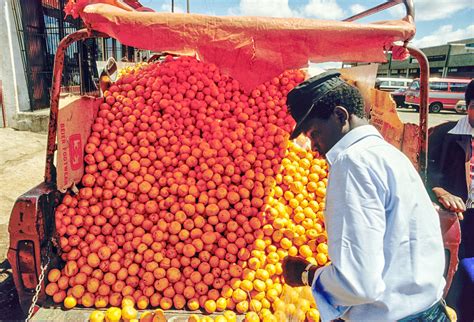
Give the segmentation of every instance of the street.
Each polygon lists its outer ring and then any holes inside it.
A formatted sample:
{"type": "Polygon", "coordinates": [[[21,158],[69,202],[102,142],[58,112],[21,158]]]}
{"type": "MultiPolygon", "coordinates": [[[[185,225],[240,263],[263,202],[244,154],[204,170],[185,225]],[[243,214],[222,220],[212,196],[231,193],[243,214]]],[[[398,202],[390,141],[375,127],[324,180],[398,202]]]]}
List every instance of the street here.
{"type": "MultiPolygon", "coordinates": [[[[430,113],[428,117],[429,128],[443,123],[449,121],[456,121],[465,115],[455,113],[454,111],[442,111],[439,113],[430,113]]],[[[410,123],[419,124],[419,113],[412,109],[407,109],[403,108],[401,109],[397,109],[400,119],[405,123],[410,123]]]]}

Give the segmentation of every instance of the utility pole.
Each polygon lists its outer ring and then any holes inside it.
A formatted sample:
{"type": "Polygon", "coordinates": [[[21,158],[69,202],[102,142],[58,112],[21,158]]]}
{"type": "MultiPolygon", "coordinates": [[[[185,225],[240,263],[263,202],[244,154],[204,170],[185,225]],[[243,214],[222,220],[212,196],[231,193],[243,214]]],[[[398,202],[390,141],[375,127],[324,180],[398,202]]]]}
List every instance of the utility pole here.
{"type": "Polygon", "coordinates": [[[171,12],[174,13],[174,0],[171,0],[171,12]]]}
{"type": "Polygon", "coordinates": [[[188,0],[186,1],[187,5],[187,13],[190,13],[190,0],[188,0]]]}

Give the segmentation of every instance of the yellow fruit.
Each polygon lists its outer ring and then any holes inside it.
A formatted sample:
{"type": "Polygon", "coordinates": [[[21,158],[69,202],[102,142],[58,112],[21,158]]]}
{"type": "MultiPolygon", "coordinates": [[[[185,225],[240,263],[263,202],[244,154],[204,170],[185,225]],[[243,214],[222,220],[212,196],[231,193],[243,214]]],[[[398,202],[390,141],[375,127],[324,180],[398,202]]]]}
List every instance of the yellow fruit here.
{"type": "Polygon", "coordinates": [[[249,308],[249,304],[248,301],[242,301],[236,304],[236,308],[237,312],[242,314],[247,312],[249,308]]]}
{"type": "Polygon", "coordinates": [[[267,255],[267,262],[273,264],[277,263],[281,260],[280,259],[277,253],[276,252],[272,252],[267,255]]]}
{"type": "Polygon", "coordinates": [[[132,299],[128,298],[124,298],[122,301],[122,308],[128,306],[134,307],[135,305],[134,301],[132,299]]]}
{"type": "Polygon", "coordinates": [[[324,265],[326,264],[328,260],[327,256],[323,253],[319,253],[316,255],[316,259],[319,265],[324,265]]]}
{"type": "Polygon", "coordinates": [[[232,298],[236,303],[243,301],[247,299],[247,295],[246,292],[239,288],[233,291],[232,298]]]}
{"type": "Polygon", "coordinates": [[[265,269],[269,275],[270,276],[274,275],[276,273],[276,269],[274,264],[267,264],[265,267],[265,269]]]}
{"type": "Polygon", "coordinates": [[[252,291],[253,289],[253,285],[252,281],[247,280],[243,280],[240,285],[240,288],[245,291],[248,292],[252,291]]]}
{"type": "Polygon", "coordinates": [[[267,298],[270,302],[274,302],[278,297],[278,293],[277,290],[273,289],[269,289],[266,294],[266,300],[267,298]]]}
{"type": "Polygon", "coordinates": [[[319,322],[320,318],[320,314],[318,310],[314,308],[311,308],[306,314],[306,316],[309,322],[319,322]]]}
{"type": "Polygon", "coordinates": [[[298,253],[298,249],[294,246],[292,246],[288,251],[288,255],[291,256],[296,256],[298,253]]]}
{"type": "Polygon", "coordinates": [[[121,315],[123,319],[129,319],[127,320],[134,319],[138,316],[138,313],[136,309],[132,306],[126,306],[122,308],[122,312],[121,315]]]}
{"type": "Polygon", "coordinates": [[[255,270],[259,269],[261,264],[260,265],[260,261],[257,258],[253,257],[248,260],[248,267],[253,270],[255,270]]]}
{"type": "Polygon", "coordinates": [[[270,301],[266,298],[265,298],[261,300],[262,306],[262,310],[265,309],[270,309],[271,305],[270,301]]]}
{"type": "Polygon", "coordinates": [[[200,322],[214,322],[213,318],[208,316],[204,316],[206,317],[202,317],[200,320],[200,322]]]}
{"type": "Polygon", "coordinates": [[[66,309],[70,309],[74,308],[77,304],[77,300],[73,297],[71,296],[67,296],[64,300],[64,306],[66,309]]]}
{"type": "Polygon", "coordinates": [[[214,322],[227,322],[227,319],[223,316],[217,316],[214,320],[214,322]]]}
{"type": "Polygon", "coordinates": [[[166,322],[167,320],[162,309],[157,309],[154,311],[153,322],[166,322]]]}
{"type": "Polygon", "coordinates": [[[319,244],[318,244],[317,248],[317,252],[320,253],[327,254],[328,252],[328,247],[326,243],[321,243],[319,244]]]}
{"type": "Polygon", "coordinates": [[[255,249],[260,250],[265,250],[266,246],[265,241],[261,239],[257,239],[254,241],[254,245],[255,249]]]}
{"type": "Polygon", "coordinates": [[[285,309],[286,314],[290,315],[294,315],[296,311],[296,306],[292,303],[291,303],[287,305],[285,309]]]}
{"type": "Polygon", "coordinates": [[[89,319],[90,322],[103,322],[105,319],[105,313],[101,311],[95,310],[90,314],[89,319]]]}
{"type": "Polygon", "coordinates": [[[281,320],[277,319],[277,317],[272,314],[265,316],[262,321],[263,322],[283,322],[287,320],[281,320]]]}
{"type": "Polygon", "coordinates": [[[267,280],[270,276],[269,272],[263,269],[257,269],[255,277],[263,281],[267,280]]]}
{"type": "Polygon", "coordinates": [[[261,292],[265,291],[265,290],[267,286],[264,281],[257,279],[253,281],[253,287],[256,291],[261,292]]]}
{"type": "Polygon", "coordinates": [[[188,319],[188,322],[201,322],[201,321],[200,317],[196,314],[191,314],[188,319]]]}
{"type": "MultiPolygon", "coordinates": [[[[153,313],[150,311],[147,311],[143,312],[140,316],[140,322],[146,322],[144,321],[148,322],[151,322],[153,319],[153,313]]],[[[198,320],[197,322],[199,322],[198,320]]]]}
{"type": "Polygon", "coordinates": [[[300,245],[299,251],[300,255],[305,258],[310,257],[314,254],[313,253],[311,249],[308,245],[302,245],[301,247],[300,245]]]}
{"type": "Polygon", "coordinates": [[[245,280],[253,281],[255,278],[255,271],[247,268],[243,270],[242,277],[245,280]]]}
{"type": "Polygon", "coordinates": [[[205,302],[204,307],[207,313],[214,313],[216,310],[217,306],[215,301],[213,300],[208,300],[206,301],[205,302]]]}
{"type": "Polygon", "coordinates": [[[303,312],[304,313],[308,312],[310,308],[310,302],[308,300],[304,299],[301,298],[298,302],[298,307],[297,305],[298,310],[303,312]]]}
{"type": "Polygon", "coordinates": [[[287,238],[285,237],[280,240],[280,244],[283,249],[287,250],[292,246],[292,242],[287,238]]]}
{"type": "Polygon", "coordinates": [[[248,312],[245,316],[244,322],[260,322],[260,318],[258,317],[257,313],[253,312],[248,312]]]}
{"type": "Polygon", "coordinates": [[[225,310],[227,306],[227,302],[225,298],[223,297],[221,297],[217,299],[216,304],[216,310],[219,311],[223,311],[225,310]]]}
{"type": "Polygon", "coordinates": [[[223,315],[227,320],[229,322],[236,322],[237,318],[237,316],[235,312],[228,310],[224,312],[223,315]]]}
{"type": "Polygon", "coordinates": [[[259,300],[255,299],[252,299],[249,304],[249,306],[250,310],[256,312],[260,312],[262,308],[262,304],[259,300]]]}
{"type": "Polygon", "coordinates": [[[106,320],[106,321],[111,322],[119,322],[121,318],[121,309],[116,307],[111,307],[105,312],[106,320]]]}
{"type": "MultiPolygon", "coordinates": [[[[284,311],[276,311],[274,314],[276,321],[281,322],[287,322],[288,320],[286,315],[284,311]]],[[[266,322],[270,322],[270,320],[265,320],[265,319],[262,321],[266,322]]]]}

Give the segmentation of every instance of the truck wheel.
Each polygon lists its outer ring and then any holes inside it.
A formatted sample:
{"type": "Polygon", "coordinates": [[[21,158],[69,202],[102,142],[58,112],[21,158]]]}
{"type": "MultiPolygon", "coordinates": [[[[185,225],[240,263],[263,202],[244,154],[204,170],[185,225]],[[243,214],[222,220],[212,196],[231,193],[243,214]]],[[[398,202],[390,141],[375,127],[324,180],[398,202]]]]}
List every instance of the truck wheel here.
{"type": "Polygon", "coordinates": [[[0,313],[1,319],[10,320],[23,320],[27,317],[22,311],[20,306],[18,297],[14,283],[12,275],[11,270],[5,267],[5,262],[0,263],[0,313]]]}
{"type": "Polygon", "coordinates": [[[430,104],[429,111],[432,113],[439,113],[443,107],[443,105],[441,103],[437,102],[430,104]]]}

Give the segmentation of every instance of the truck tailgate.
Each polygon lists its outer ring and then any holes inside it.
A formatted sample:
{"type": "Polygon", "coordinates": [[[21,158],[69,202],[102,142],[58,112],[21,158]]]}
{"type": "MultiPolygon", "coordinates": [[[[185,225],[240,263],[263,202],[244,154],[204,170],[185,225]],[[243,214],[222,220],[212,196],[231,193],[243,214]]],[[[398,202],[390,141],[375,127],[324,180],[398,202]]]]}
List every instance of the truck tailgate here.
{"type": "MultiPolygon", "coordinates": [[[[53,307],[49,308],[40,308],[34,315],[31,321],[37,322],[42,321],[89,321],[89,317],[93,309],[89,309],[77,308],[69,310],[64,310],[59,307],[53,307]]],[[[203,315],[203,313],[199,311],[192,312],[188,311],[180,310],[169,310],[165,312],[165,316],[169,322],[187,322],[190,315],[193,314],[203,315]]],[[[237,321],[240,322],[244,320],[244,315],[237,315],[237,321]]],[[[211,317],[215,317],[222,314],[217,313],[210,315],[211,317]]],[[[144,311],[140,311],[139,310],[140,314],[144,311]]],[[[148,311],[154,311],[152,310],[145,310],[148,311]]]]}

